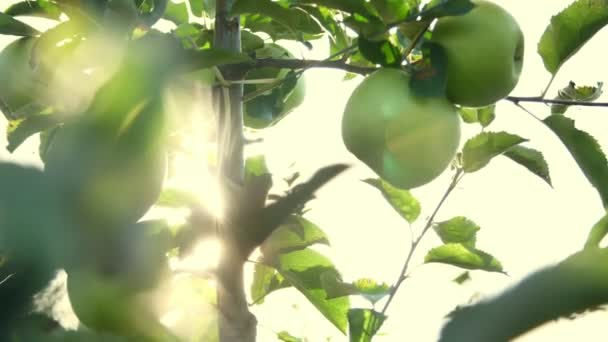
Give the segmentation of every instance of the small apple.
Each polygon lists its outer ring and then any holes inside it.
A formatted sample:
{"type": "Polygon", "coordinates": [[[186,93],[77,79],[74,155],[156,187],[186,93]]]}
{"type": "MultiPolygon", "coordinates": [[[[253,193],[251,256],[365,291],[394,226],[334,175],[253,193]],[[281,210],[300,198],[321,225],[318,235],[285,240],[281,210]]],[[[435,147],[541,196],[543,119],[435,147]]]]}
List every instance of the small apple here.
{"type": "Polygon", "coordinates": [[[472,0],[475,7],[464,15],[443,17],[438,19],[433,31],[432,40],[440,45],[445,49],[447,60],[447,96],[452,102],[463,106],[478,107],[489,105],[505,97],[513,90],[517,83],[523,66],[524,48],[524,36],[515,18],[503,8],[496,4],[489,1],[479,0],[472,0]]]}
{"type": "Polygon", "coordinates": [[[377,71],[370,75],[356,88],[347,102],[342,121],[342,137],[347,149],[367,165],[382,178],[397,187],[408,189],[423,185],[431,181],[445,170],[455,155],[460,139],[460,120],[455,108],[445,97],[419,97],[412,92],[409,86],[410,75],[402,70],[385,68],[377,71]]]}
{"type": "MultiPolygon", "coordinates": [[[[244,103],[244,124],[248,127],[259,129],[265,128],[277,122],[303,103],[306,88],[304,76],[301,76],[296,83],[292,90],[284,97],[276,101],[274,99],[266,97],[269,92],[244,103]]],[[[289,70],[266,67],[249,71],[246,76],[246,80],[271,79],[282,79],[288,74],[289,70]]],[[[257,58],[267,58],[290,59],[295,57],[288,50],[277,44],[267,44],[262,48],[255,51],[257,58]]],[[[263,83],[261,84],[247,84],[244,88],[244,95],[246,96],[267,85],[263,83]]]]}

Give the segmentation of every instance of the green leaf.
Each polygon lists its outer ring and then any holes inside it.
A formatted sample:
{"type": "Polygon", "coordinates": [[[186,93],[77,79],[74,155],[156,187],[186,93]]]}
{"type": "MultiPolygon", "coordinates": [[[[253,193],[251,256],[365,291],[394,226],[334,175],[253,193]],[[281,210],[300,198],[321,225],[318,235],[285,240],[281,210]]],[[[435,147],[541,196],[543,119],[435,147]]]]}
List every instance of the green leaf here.
{"type": "Polygon", "coordinates": [[[22,22],[15,19],[11,16],[7,14],[0,12],[0,34],[6,35],[25,36],[37,36],[40,32],[34,28],[22,22]]]}
{"type": "Polygon", "coordinates": [[[462,273],[455,278],[454,277],[453,282],[458,283],[456,284],[461,285],[471,280],[471,276],[469,271],[466,271],[462,273]]]}
{"type": "Polygon", "coordinates": [[[258,155],[247,158],[245,162],[245,178],[253,176],[261,176],[265,174],[269,174],[270,173],[268,169],[264,155],[258,155]]]}
{"type": "Polygon", "coordinates": [[[371,309],[365,309],[358,308],[349,310],[348,314],[349,330],[349,342],[371,342],[373,337],[381,327],[387,317],[381,313],[371,309]]]}
{"type": "Polygon", "coordinates": [[[160,195],[156,205],[164,207],[175,208],[187,208],[200,202],[195,194],[191,192],[185,190],[174,188],[165,188],[160,195]]]}
{"type": "Polygon", "coordinates": [[[202,0],[188,0],[189,2],[191,11],[194,16],[198,17],[202,17],[202,16],[204,9],[204,1],[202,0]]]}
{"type": "Polygon", "coordinates": [[[459,243],[450,243],[431,249],[425,257],[425,263],[430,263],[434,262],[447,264],[467,269],[476,270],[483,270],[491,272],[504,272],[501,263],[491,255],[478,249],[471,248],[459,243]]]}
{"type": "Polygon", "coordinates": [[[491,160],[493,158],[505,152],[514,146],[528,140],[515,135],[504,132],[483,132],[468,140],[465,144],[463,150],[463,167],[464,171],[469,173],[477,171],[486,166],[491,160]]]}
{"type": "Polygon", "coordinates": [[[488,126],[492,123],[495,118],[495,103],[489,106],[477,108],[463,107],[458,108],[458,112],[465,123],[478,123],[484,128],[488,126]]]}
{"type": "Polygon", "coordinates": [[[277,290],[292,286],[282,275],[278,273],[276,269],[261,263],[256,263],[254,269],[253,279],[250,288],[252,301],[256,304],[261,304],[264,302],[264,298],[269,294],[277,290]]]}
{"type": "MultiPolygon", "coordinates": [[[[576,86],[575,82],[570,81],[568,86],[558,91],[558,96],[554,99],[561,100],[579,101],[586,102],[592,102],[598,99],[602,94],[603,82],[598,82],[596,87],[588,86],[576,86]]],[[[564,114],[570,106],[561,104],[551,104],[551,114],[564,114]]]]}
{"type": "Polygon", "coordinates": [[[421,16],[423,20],[435,18],[439,18],[445,16],[450,16],[461,15],[465,14],[474,8],[475,5],[469,0],[432,0],[424,7],[421,13],[421,16]]]}
{"type": "Polygon", "coordinates": [[[264,40],[257,35],[247,30],[241,30],[241,45],[242,51],[248,53],[258,49],[262,49],[264,46],[264,40]]]}
{"type": "Polygon", "coordinates": [[[403,20],[413,13],[417,13],[421,0],[370,0],[371,3],[386,23],[391,23],[403,20]]]}
{"type": "Polygon", "coordinates": [[[347,325],[347,315],[350,305],[348,297],[341,297],[328,299],[326,290],[323,288],[321,280],[322,274],[329,272],[334,272],[338,277],[339,274],[332,262],[326,257],[315,251],[310,249],[304,249],[280,255],[276,263],[277,269],[283,276],[307,298],[321,313],[327,319],[338,328],[341,332],[346,333],[347,325]]]}
{"type": "Polygon", "coordinates": [[[552,185],[549,171],[549,167],[542,153],[534,149],[521,146],[514,146],[504,153],[504,155],[512,160],[528,169],[531,172],[542,179],[550,185],[552,185]]]}
{"type": "Polygon", "coordinates": [[[347,47],[350,43],[350,38],[345,31],[344,27],[336,19],[334,11],[322,6],[315,7],[306,5],[301,5],[300,8],[302,8],[318,21],[325,30],[329,33],[331,48],[330,54],[332,54],[347,47]]]}
{"type": "Polygon", "coordinates": [[[422,46],[422,50],[424,55],[424,59],[416,65],[412,76],[409,82],[412,90],[417,95],[423,97],[431,97],[444,96],[446,87],[447,73],[446,67],[447,65],[447,59],[445,49],[439,45],[433,42],[425,41],[422,46]]]}
{"type": "Polygon", "coordinates": [[[56,115],[48,114],[35,114],[22,119],[14,120],[9,121],[7,132],[7,138],[8,142],[7,149],[11,153],[15,151],[26,139],[35,134],[58,125],[61,121],[56,115]]]}
{"type": "Polygon", "coordinates": [[[471,248],[475,247],[476,239],[476,234],[480,229],[480,227],[472,221],[467,218],[462,216],[458,216],[446,221],[440,222],[433,225],[433,228],[440,238],[445,243],[460,243],[471,248]]]}
{"type": "Polygon", "coordinates": [[[61,11],[59,7],[54,3],[46,0],[39,0],[35,1],[31,0],[27,0],[25,1],[17,2],[8,7],[4,12],[6,14],[14,17],[19,16],[32,16],[45,18],[53,20],[60,20],[61,11]]]}
{"type": "MultiPolygon", "coordinates": [[[[282,29],[290,31],[296,40],[304,40],[304,34],[311,35],[321,35],[323,31],[319,24],[306,12],[298,9],[282,7],[279,3],[269,0],[237,0],[233,5],[231,11],[231,15],[241,15],[245,14],[260,15],[271,20],[270,25],[278,24],[284,27],[282,29]]],[[[250,26],[251,18],[244,18],[243,26],[254,31],[259,30],[261,26],[250,26]]],[[[272,36],[273,30],[267,27],[264,31],[272,36]]]]}
{"type": "Polygon", "coordinates": [[[553,115],[542,120],[560,139],[569,151],[588,180],[597,190],[601,198],[604,207],[608,207],[608,162],[604,153],[595,138],[588,133],[576,128],[574,120],[560,115],[553,115]]]}
{"type": "Polygon", "coordinates": [[[277,337],[280,341],[287,342],[304,342],[304,340],[299,338],[297,338],[290,334],[286,331],[282,331],[278,333],[277,332],[277,337]]]}
{"type": "Polygon", "coordinates": [[[296,3],[301,4],[314,4],[325,7],[335,9],[352,14],[356,14],[360,15],[364,17],[373,17],[377,18],[377,13],[373,7],[368,1],[364,0],[297,0],[296,3]]]}
{"type": "Polygon", "coordinates": [[[315,244],[324,244],[329,245],[328,237],[319,227],[310,221],[300,216],[292,215],[285,223],[275,230],[264,242],[261,246],[261,251],[265,257],[273,258],[274,255],[293,251],[303,249],[315,244]]]}
{"type": "Polygon", "coordinates": [[[376,280],[368,278],[362,278],[358,279],[352,283],[353,288],[357,291],[357,293],[369,301],[374,304],[381,299],[390,294],[392,289],[388,284],[381,282],[377,282],[376,280]]]}
{"type": "Polygon", "coordinates": [[[356,13],[352,15],[347,17],[343,21],[343,23],[361,36],[370,37],[375,37],[384,34],[387,28],[380,18],[374,17],[367,17],[356,13]]]}
{"type": "Polygon", "coordinates": [[[558,14],[552,17],[551,21],[542,36],[538,45],[538,52],[542,58],[546,69],[552,74],[556,74],[559,69],[567,60],[578,52],[584,45],[589,40],[608,23],[608,5],[605,1],[589,0],[576,0],[567,8],[558,14]]]}
{"type": "Polygon", "coordinates": [[[404,219],[410,223],[414,223],[420,214],[421,208],[420,204],[416,198],[407,190],[399,189],[385,181],[380,179],[367,179],[363,181],[378,189],[389,203],[404,219]]]}
{"type": "Polygon", "coordinates": [[[585,245],[585,249],[599,247],[601,242],[608,233],[608,214],[606,214],[596,223],[594,225],[588,235],[585,245]]]}
{"type": "Polygon", "coordinates": [[[359,50],[365,58],[374,64],[379,64],[385,67],[399,67],[402,61],[402,57],[398,47],[394,45],[388,40],[369,40],[362,36],[359,36],[358,43],[359,50]]]}
{"type": "Polygon", "coordinates": [[[385,283],[381,283],[369,278],[361,278],[351,283],[343,282],[340,276],[332,271],[321,274],[321,282],[323,287],[327,293],[327,299],[353,295],[357,295],[361,296],[372,304],[374,304],[391,293],[391,287],[385,283]]]}
{"type": "Polygon", "coordinates": [[[188,23],[189,19],[188,10],[186,3],[184,2],[177,4],[171,1],[172,0],[167,0],[167,7],[163,16],[163,18],[172,22],[178,25],[188,23]]]}
{"type": "Polygon", "coordinates": [[[608,249],[590,248],[570,256],[556,266],[548,267],[529,276],[517,285],[498,296],[469,307],[458,308],[450,314],[450,321],[444,326],[439,342],[465,341],[469,342],[510,341],[543,324],[555,321],[560,317],[569,316],[608,303],[608,249]]]}

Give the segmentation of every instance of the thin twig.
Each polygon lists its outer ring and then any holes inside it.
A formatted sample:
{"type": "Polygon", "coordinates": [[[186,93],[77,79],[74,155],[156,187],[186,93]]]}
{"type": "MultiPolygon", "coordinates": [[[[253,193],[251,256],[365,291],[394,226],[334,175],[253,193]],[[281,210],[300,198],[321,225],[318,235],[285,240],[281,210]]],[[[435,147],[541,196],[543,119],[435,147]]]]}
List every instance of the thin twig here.
{"type": "Polygon", "coordinates": [[[541,119],[529,110],[522,105],[523,104],[518,103],[514,103],[516,106],[534,118],[539,121],[539,122],[544,123],[542,119],[541,119]]]}
{"type": "Polygon", "coordinates": [[[409,265],[414,253],[422,239],[432,226],[435,217],[440,209],[443,205],[450,194],[454,190],[464,174],[463,169],[458,169],[453,177],[451,182],[446,191],[442,197],[431,215],[428,219],[423,229],[418,237],[413,241],[398,278],[395,284],[391,289],[389,296],[381,312],[382,315],[384,315],[403,281],[408,278],[407,273],[409,265]]]}
{"type": "Polygon", "coordinates": [[[546,99],[542,97],[523,97],[509,96],[505,98],[505,99],[514,103],[515,104],[522,102],[529,102],[549,104],[555,104],[573,106],[603,107],[608,107],[608,102],[593,102],[569,100],[546,99]]]}
{"type": "Polygon", "coordinates": [[[237,67],[241,67],[244,69],[254,69],[266,67],[270,67],[284,69],[290,69],[294,70],[314,68],[330,68],[339,69],[354,73],[365,75],[370,73],[376,70],[376,67],[367,67],[354,65],[343,62],[339,60],[315,60],[291,59],[263,58],[265,59],[258,59],[251,62],[234,65],[237,67]]]}
{"type": "Polygon", "coordinates": [[[541,94],[541,97],[545,97],[556,76],[556,74],[552,74],[552,75],[548,83],[545,88],[541,94]]]}

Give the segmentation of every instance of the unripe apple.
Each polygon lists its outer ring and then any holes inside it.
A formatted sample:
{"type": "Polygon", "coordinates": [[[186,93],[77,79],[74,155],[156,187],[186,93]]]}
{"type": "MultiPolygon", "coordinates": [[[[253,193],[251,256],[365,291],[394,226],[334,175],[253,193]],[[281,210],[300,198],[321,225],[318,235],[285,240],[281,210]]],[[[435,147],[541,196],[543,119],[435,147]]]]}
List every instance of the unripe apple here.
{"type": "Polygon", "coordinates": [[[524,46],[524,36],[515,18],[503,8],[493,2],[482,0],[472,0],[475,7],[464,15],[443,17],[438,20],[433,30],[432,41],[442,46],[445,50],[447,61],[447,96],[452,102],[463,106],[478,107],[489,105],[505,97],[513,90],[517,83],[523,66],[524,46]]]}
{"type": "Polygon", "coordinates": [[[433,180],[446,169],[456,153],[460,138],[460,122],[455,107],[444,97],[421,97],[413,93],[409,86],[410,74],[398,69],[380,69],[369,76],[355,89],[347,103],[342,122],[342,135],[346,148],[382,178],[397,187],[408,189],[423,185],[433,180]]]}

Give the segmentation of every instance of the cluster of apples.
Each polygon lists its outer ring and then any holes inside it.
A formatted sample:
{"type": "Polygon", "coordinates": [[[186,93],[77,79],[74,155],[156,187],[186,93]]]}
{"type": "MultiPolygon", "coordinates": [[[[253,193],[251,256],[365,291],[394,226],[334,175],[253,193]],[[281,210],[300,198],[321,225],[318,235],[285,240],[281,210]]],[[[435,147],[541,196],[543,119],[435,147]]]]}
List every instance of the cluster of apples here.
{"type": "Polygon", "coordinates": [[[482,0],[473,0],[475,7],[464,15],[443,17],[437,20],[432,33],[432,41],[444,49],[447,60],[447,71],[445,96],[417,96],[410,87],[410,74],[403,70],[394,68],[382,68],[369,75],[353,92],[347,103],[342,122],[342,137],[347,149],[385,180],[398,188],[409,189],[426,184],[440,175],[454,158],[460,142],[460,121],[456,106],[480,107],[492,104],[508,95],[517,84],[523,64],[524,36],[516,20],[505,9],[494,3],[482,0]]]}

